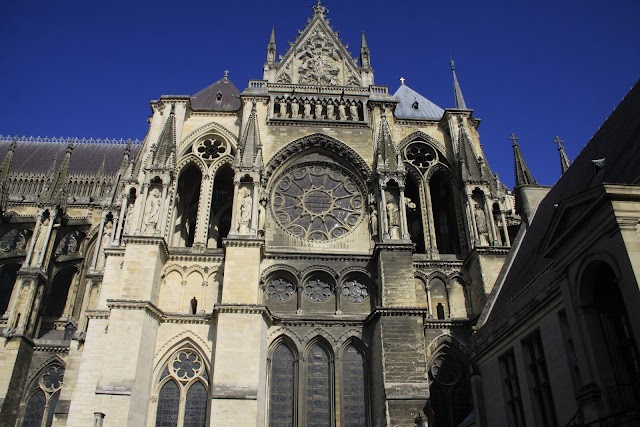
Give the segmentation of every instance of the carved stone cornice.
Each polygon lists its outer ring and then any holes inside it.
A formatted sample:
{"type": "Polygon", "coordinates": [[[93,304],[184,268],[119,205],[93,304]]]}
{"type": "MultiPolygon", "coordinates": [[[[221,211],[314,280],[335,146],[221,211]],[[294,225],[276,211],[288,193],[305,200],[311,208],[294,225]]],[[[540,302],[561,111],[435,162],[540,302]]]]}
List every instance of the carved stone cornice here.
{"type": "Polygon", "coordinates": [[[170,253],[168,261],[179,262],[198,262],[220,264],[224,261],[224,252],[218,252],[216,253],[189,254],[185,253],[170,253]]]}
{"type": "Polygon", "coordinates": [[[369,314],[365,322],[367,323],[380,317],[398,317],[417,316],[421,317],[426,318],[428,314],[428,310],[426,308],[404,307],[377,307],[369,314]]]}
{"type": "Polygon", "coordinates": [[[334,127],[339,127],[357,129],[366,129],[370,128],[370,124],[366,122],[362,122],[331,120],[316,120],[294,119],[289,118],[285,119],[273,118],[267,121],[267,125],[272,126],[302,127],[325,127],[329,126],[334,127]]]}
{"type": "Polygon", "coordinates": [[[104,248],[103,250],[106,256],[110,256],[123,257],[125,254],[126,248],[124,247],[110,247],[108,248],[104,248]]]}
{"type": "Polygon", "coordinates": [[[345,262],[356,263],[367,263],[371,260],[372,254],[366,255],[333,254],[329,253],[303,254],[299,253],[283,252],[270,251],[265,253],[264,259],[269,260],[305,261],[345,262]]]}
{"type": "Polygon", "coordinates": [[[509,252],[511,248],[505,247],[475,247],[474,250],[478,255],[502,255],[506,256],[509,252]]]}
{"type": "Polygon", "coordinates": [[[127,310],[144,310],[148,314],[153,317],[160,321],[163,320],[164,315],[162,311],[157,307],[149,301],[145,300],[129,300],[111,299],[107,299],[107,305],[110,310],[118,309],[127,310]]]}
{"type": "Polygon", "coordinates": [[[386,242],[377,242],[375,245],[374,256],[378,256],[381,251],[402,252],[402,251],[407,252],[413,252],[415,244],[409,242],[401,241],[396,242],[398,243],[386,242]]]}
{"type": "Polygon", "coordinates": [[[445,260],[414,260],[413,265],[415,269],[424,269],[447,270],[459,270],[464,266],[464,261],[462,260],[449,261],[445,260]]]}
{"type": "Polygon", "coordinates": [[[85,314],[88,319],[98,319],[105,320],[109,319],[110,315],[110,311],[108,310],[88,310],[84,312],[86,313],[85,314]]]}
{"type": "Polygon", "coordinates": [[[71,341],[51,340],[45,340],[37,339],[33,341],[33,350],[36,351],[46,352],[53,353],[64,353],[69,352],[70,346],[71,341]]]}
{"type": "Polygon", "coordinates": [[[234,247],[255,248],[264,248],[264,240],[247,237],[228,237],[230,238],[223,239],[223,243],[224,247],[234,247]]]}
{"type": "Polygon", "coordinates": [[[448,319],[444,320],[432,319],[426,319],[423,328],[426,329],[437,329],[457,327],[468,327],[474,325],[476,319],[448,319]]]}
{"type": "Polygon", "coordinates": [[[201,325],[210,324],[212,319],[212,314],[201,313],[196,315],[186,314],[164,314],[162,319],[165,323],[184,324],[199,324],[201,325]]]}
{"type": "Polygon", "coordinates": [[[262,316],[266,322],[270,325],[274,323],[274,317],[268,307],[264,305],[250,304],[228,304],[225,303],[221,304],[214,304],[213,313],[216,314],[258,314],[262,316]]]}
{"type": "Polygon", "coordinates": [[[163,237],[151,236],[135,236],[127,235],[123,237],[123,242],[128,245],[128,244],[141,245],[156,245],[161,247],[162,251],[166,258],[168,258],[169,254],[168,248],[165,241],[163,237]]]}

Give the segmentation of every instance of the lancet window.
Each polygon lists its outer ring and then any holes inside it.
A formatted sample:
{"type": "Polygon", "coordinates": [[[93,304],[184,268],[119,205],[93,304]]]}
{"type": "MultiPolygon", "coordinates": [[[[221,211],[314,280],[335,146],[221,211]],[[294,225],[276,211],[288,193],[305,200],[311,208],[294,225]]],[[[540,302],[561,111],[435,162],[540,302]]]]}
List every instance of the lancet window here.
{"type": "Polygon", "coordinates": [[[189,164],[182,172],[178,180],[176,200],[176,213],[173,230],[174,236],[173,245],[183,247],[192,247],[195,239],[196,226],[202,178],[202,174],[199,168],[193,164],[189,164]]]}
{"type": "Polygon", "coordinates": [[[268,414],[270,427],[292,427],[296,425],[317,426],[330,426],[335,424],[336,413],[341,412],[342,425],[349,427],[360,427],[368,425],[368,390],[365,359],[360,349],[353,342],[344,347],[339,363],[335,366],[332,350],[324,340],[313,340],[306,352],[306,357],[299,363],[295,346],[287,339],[281,339],[274,348],[269,359],[269,393],[268,414]],[[341,404],[341,411],[336,410],[337,396],[341,404]],[[340,382],[341,387],[336,387],[336,382],[340,382]]]}
{"type": "Polygon", "coordinates": [[[25,399],[22,406],[22,427],[51,427],[53,420],[54,412],[59,399],[64,377],[64,366],[58,362],[54,362],[42,369],[29,386],[25,399]]]}
{"type": "Polygon", "coordinates": [[[445,350],[439,353],[432,361],[429,374],[431,380],[430,393],[430,404],[435,416],[435,425],[446,427],[454,427],[459,425],[473,408],[471,392],[468,382],[468,375],[463,363],[459,359],[453,352],[445,350]]]}
{"type": "Polygon", "coordinates": [[[231,228],[233,189],[233,172],[230,166],[226,164],[218,169],[214,179],[213,191],[209,219],[207,248],[222,248],[222,239],[227,237],[231,228]]]}
{"type": "Polygon", "coordinates": [[[155,427],[204,427],[207,423],[209,404],[209,376],[203,360],[198,352],[191,348],[185,348],[174,353],[165,364],[161,373],[157,387],[157,395],[151,400],[156,403],[155,420],[155,427]]]}
{"type": "Polygon", "coordinates": [[[440,254],[456,254],[460,253],[457,219],[455,214],[455,210],[453,189],[451,184],[443,172],[436,172],[431,177],[429,181],[429,186],[430,196],[437,249],[440,254]]]}
{"type": "Polygon", "coordinates": [[[426,249],[424,228],[422,215],[421,196],[420,198],[419,183],[420,181],[411,175],[408,175],[405,190],[405,201],[407,205],[406,209],[408,230],[412,243],[416,244],[415,251],[417,253],[425,253],[426,249]]]}

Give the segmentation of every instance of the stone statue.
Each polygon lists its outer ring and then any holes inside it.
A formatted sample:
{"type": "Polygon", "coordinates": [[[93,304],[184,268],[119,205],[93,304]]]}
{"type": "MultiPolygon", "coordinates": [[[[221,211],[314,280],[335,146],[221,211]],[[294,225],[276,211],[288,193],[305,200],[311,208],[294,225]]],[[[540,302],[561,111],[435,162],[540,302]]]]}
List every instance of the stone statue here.
{"type": "Polygon", "coordinates": [[[55,252],[56,256],[61,256],[72,254],[77,252],[78,244],[75,231],[71,231],[66,234],[62,239],[59,244],[55,252]]]}
{"type": "Polygon", "coordinates": [[[191,306],[191,314],[195,315],[197,311],[197,306],[198,302],[195,296],[194,296],[190,302],[191,306]]]}
{"type": "Polygon", "coordinates": [[[486,217],[484,211],[480,205],[476,205],[474,214],[475,218],[477,233],[478,231],[479,242],[482,246],[488,244],[487,236],[488,234],[488,230],[487,226],[486,217]]]}
{"type": "Polygon", "coordinates": [[[252,202],[251,191],[247,188],[242,188],[239,193],[240,199],[238,210],[238,229],[239,233],[243,234],[249,231],[249,225],[251,218],[252,202]]]}
{"type": "Polygon", "coordinates": [[[351,120],[355,121],[359,121],[359,114],[357,104],[354,102],[353,101],[350,105],[349,109],[350,109],[351,120]]]}
{"type": "Polygon", "coordinates": [[[105,256],[104,249],[111,247],[111,241],[113,229],[113,221],[107,221],[104,227],[99,249],[99,253],[98,260],[96,266],[99,269],[104,267],[105,263],[105,256]]]}
{"type": "Polygon", "coordinates": [[[19,252],[23,251],[26,246],[27,239],[23,230],[18,228],[14,228],[3,235],[0,239],[0,253],[6,253],[14,251],[19,252]]]}
{"type": "Polygon", "coordinates": [[[30,262],[30,266],[38,266],[40,259],[39,261],[40,256],[46,245],[47,241],[47,231],[50,221],[49,217],[45,217],[42,222],[38,230],[38,232],[33,250],[32,256],[30,262]]]}
{"type": "Polygon", "coordinates": [[[299,105],[297,100],[295,99],[294,99],[291,104],[292,113],[291,118],[294,119],[299,117],[298,111],[299,113],[299,105]]]}
{"type": "Polygon", "coordinates": [[[146,233],[153,233],[156,229],[159,218],[159,214],[161,203],[161,193],[157,188],[153,188],[150,193],[146,205],[144,219],[146,233]]]}
{"type": "Polygon", "coordinates": [[[286,98],[281,98],[279,102],[280,108],[279,117],[282,118],[286,118],[287,116],[287,103],[285,99],[286,98]]]}
{"type": "Polygon", "coordinates": [[[311,105],[308,100],[305,100],[304,107],[304,118],[306,119],[310,119],[312,118],[311,113],[311,105]]]}
{"type": "Polygon", "coordinates": [[[377,236],[378,232],[378,214],[376,209],[372,206],[371,210],[370,219],[371,235],[373,236],[377,236]]]}
{"type": "Polygon", "coordinates": [[[342,101],[339,105],[338,110],[339,108],[339,120],[343,121],[347,119],[346,111],[346,107],[344,103],[342,101]]]}
{"type": "Polygon", "coordinates": [[[134,203],[130,202],[127,207],[125,221],[124,230],[123,230],[125,235],[131,234],[134,230],[132,228],[134,217],[133,219],[134,203]]]}
{"type": "Polygon", "coordinates": [[[390,228],[391,227],[398,226],[399,224],[399,210],[397,204],[391,200],[389,201],[388,201],[386,205],[388,222],[390,228]]]}
{"type": "Polygon", "coordinates": [[[322,103],[319,101],[318,100],[315,104],[315,117],[317,120],[321,120],[322,118],[322,103]]]}
{"type": "Polygon", "coordinates": [[[327,105],[327,119],[332,120],[334,119],[334,104],[330,102],[327,105]]]}

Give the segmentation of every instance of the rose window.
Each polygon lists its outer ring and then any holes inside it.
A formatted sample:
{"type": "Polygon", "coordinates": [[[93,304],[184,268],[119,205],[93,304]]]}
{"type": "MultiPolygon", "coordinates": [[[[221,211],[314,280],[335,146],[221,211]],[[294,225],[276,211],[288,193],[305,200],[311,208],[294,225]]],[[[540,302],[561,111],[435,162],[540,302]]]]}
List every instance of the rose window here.
{"type": "Polygon", "coordinates": [[[332,290],[330,285],[322,279],[317,278],[308,281],[304,287],[304,292],[308,299],[314,302],[324,302],[330,299],[332,295],[332,290]]]}
{"type": "Polygon", "coordinates": [[[366,285],[357,281],[353,280],[345,283],[342,289],[342,294],[345,299],[350,302],[355,303],[360,303],[365,301],[369,297],[368,290],[366,285]]]}
{"type": "Polygon", "coordinates": [[[284,301],[288,300],[293,296],[295,292],[295,288],[293,284],[283,279],[272,279],[268,284],[266,288],[266,292],[268,297],[272,300],[277,301],[284,301]]]}
{"type": "Polygon", "coordinates": [[[48,368],[42,376],[40,380],[41,387],[46,391],[53,392],[61,388],[62,386],[64,374],[64,367],[55,365],[48,368]]]}
{"type": "Polygon", "coordinates": [[[184,351],[177,354],[173,359],[173,361],[170,365],[176,377],[181,380],[189,380],[200,374],[203,369],[203,364],[196,353],[189,351],[184,351]]]}
{"type": "Polygon", "coordinates": [[[452,385],[457,381],[460,375],[460,369],[457,362],[452,357],[444,355],[440,355],[435,359],[431,368],[431,372],[434,378],[439,382],[446,385],[452,385]]]}
{"type": "Polygon", "coordinates": [[[272,208],[276,221],[286,230],[295,236],[306,240],[317,241],[323,241],[335,239],[343,236],[353,230],[363,217],[363,198],[361,190],[347,171],[335,165],[323,164],[303,164],[287,172],[277,181],[273,191],[272,208]]]}
{"type": "Polygon", "coordinates": [[[195,152],[202,158],[206,160],[212,160],[218,158],[223,155],[230,153],[230,147],[228,143],[219,139],[212,137],[208,137],[198,142],[195,147],[195,152]]]}
{"type": "Polygon", "coordinates": [[[427,144],[422,142],[417,142],[409,144],[405,149],[405,155],[406,159],[419,169],[426,169],[436,163],[438,159],[437,153],[434,148],[427,144]]]}

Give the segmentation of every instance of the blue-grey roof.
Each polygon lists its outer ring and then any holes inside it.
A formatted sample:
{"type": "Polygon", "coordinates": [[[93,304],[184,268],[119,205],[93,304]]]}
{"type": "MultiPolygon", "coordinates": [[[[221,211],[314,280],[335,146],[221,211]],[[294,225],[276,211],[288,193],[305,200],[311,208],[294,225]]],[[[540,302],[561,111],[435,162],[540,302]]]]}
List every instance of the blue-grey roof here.
{"type": "Polygon", "coordinates": [[[440,120],[444,112],[444,110],[407,86],[402,84],[393,96],[398,102],[394,114],[396,118],[401,119],[426,120],[440,120]]]}

